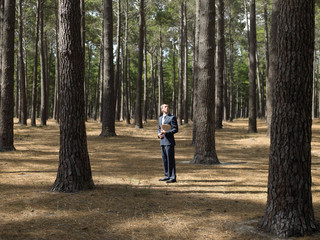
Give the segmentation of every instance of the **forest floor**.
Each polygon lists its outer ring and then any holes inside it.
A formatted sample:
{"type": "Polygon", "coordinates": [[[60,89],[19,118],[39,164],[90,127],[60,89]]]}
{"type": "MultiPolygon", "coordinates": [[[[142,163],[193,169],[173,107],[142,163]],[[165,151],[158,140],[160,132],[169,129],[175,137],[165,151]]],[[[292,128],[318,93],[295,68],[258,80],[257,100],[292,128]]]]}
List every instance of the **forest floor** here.
{"type": "MultiPolygon", "coordinates": [[[[110,240],[145,239],[212,239],[216,240],[225,239],[245,240],[252,239],[278,239],[258,231],[256,227],[265,210],[267,191],[269,139],[266,136],[266,123],[258,121],[258,134],[247,134],[247,119],[236,120],[232,123],[224,122],[224,129],[216,131],[216,149],[221,164],[212,166],[189,164],[195,150],[191,145],[192,125],[181,125],[176,136],[176,153],[177,183],[169,184],[157,181],[163,176],[163,172],[159,142],[157,138],[157,122],[149,120],[143,129],[137,129],[122,122],[116,122],[117,137],[100,138],[101,124],[91,120],[87,123],[88,146],[94,182],[96,186],[95,190],[76,193],[54,193],[48,192],[55,179],[58,166],[59,144],[59,126],[52,120],[48,121],[48,126],[40,127],[20,126],[15,118],[15,142],[16,152],[0,153],[0,239],[66,239],[70,240],[87,239],[106,239],[110,240]]],[[[313,124],[312,158],[313,200],[316,219],[320,221],[320,120],[315,120],[313,124]]],[[[320,232],[312,236],[296,239],[320,239],[320,232]]]]}

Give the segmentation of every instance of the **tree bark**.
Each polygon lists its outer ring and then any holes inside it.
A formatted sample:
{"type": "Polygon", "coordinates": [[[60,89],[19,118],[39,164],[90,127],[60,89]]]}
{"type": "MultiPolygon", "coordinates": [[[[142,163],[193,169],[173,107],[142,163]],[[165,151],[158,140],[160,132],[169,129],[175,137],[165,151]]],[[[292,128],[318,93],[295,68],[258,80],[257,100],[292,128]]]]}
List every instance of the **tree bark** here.
{"type": "Polygon", "coordinates": [[[116,135],[115,130],[115,97],[114,90],[115,92],[114,83],[114,78],[113,55],[113,21],[112,0],[105,0],[104,3],[104,77],[103,82],[102,111],[102,131],[100,135],[102,137],[108,137],[116,135]]]}
{"type": "Polygon", "coordinates": [[[59,28],[59,38],[61,70],[60,74],[61,84],[61,109],[60,140],[59,165],[57,176],[55,182],[51,188],[51,191],[73,192],[81,190],[92,189],[94,188],[87,146],[87,141],[85,123],[84,98],[84,60],[83,62],[84,54],[82,46],[81,48],[80,9],[80,1],[59,0],[59,17],[60,21],[59,28]],[[73,70],[77,67],[77,71],[73,70]]]}
{"type": "Polygon", "coordinates": [[[129,101],[129,91],[128,68],[128,52],[129,54],[128,47],[128,10],[129,12],[128,1],[130,0],[126,0],[125,22],[125,58],[124,63],[125,61],[124,68],[124,76],[125,94],[125,110],[126,120],[126,124],[130,124],[130,120],[129,101]]]}
{"type": "Polygon", "coordinates": [[[278,30],[278,22],[279,14],[278,1],[280,0],[273,0],[272,5],[271,27],[270,38],[270,53],[268,77],[266,84],[266,95],[267,121],[268,125],[267,136],[271,136],[271,124],[273,108],[273,101],[274,85],[275,79],[277,75],[276,69],[278,64],[277,54],[278,48],[277,50],[278,30]]]}
{"type": "Polygon", "coordinates": [[[138,128],[143,128],[142,117],[142,84],[143,64],[143,56],[144,36],[145,17],[144,10],[144,0],[140,0],[140,9],[139,38],[139,47],[138,68],[137,81],[136,96],[135,117],[135,127],[138,128]]]}
{"type": "Polygon", "coordinates": [[[317,229],[312,203],[311,180],[311,127],[312,123],[311,114],[312,79],[315,21],[315,1],[289,1],[279,0],[279,13],[277,43],[278,51],[277,57],[278,61],[274,89],[274,104],[271,127],[271,139],[269,165],[268,190],[267,204],[265,214],[260,223],[260,228],[279,237],[303,236],[314,233],[317,229]]]}
{"type": "Polygon", "coordinates": [[[195,153],[193,158],[192,163],[197,164],[220,164],[215,149],[215,114],[212,110],[212,106],[215,106],[215,66],[213,57],[215,54],[215,41],[211,41],[215,38],[215,1],[209,0],[200,0],[199,10],[200,8],[199,21],[199,45],[198,68],[198,84],[197,93],[198,91],[197,107],[195,113],[197,117],[196,125],[197,124],[195,149],[195,153]]]}
{"type": "Polygon", "coordinates": [[[249,43],[250,41],[249,48],[249,59],[250,63],[249,68],[249,117],[248,132],[251,133],[256,133],[257,131],[257,125],[256,120],[257,116],[256,107],[256,17],[255,4],[255,0],[251,0],[250,5],[250,22],[249,43]]]}
{"type": "Polygon", "coordinates": [[[3,23],[2,62],[2,83],[1,90],[0,113],[0,151],[11,151],[15,150],[14,145],[13,112],[14,114],[14,41],[15,19],[15,1],[9,0],[4,0],[4,19],[3,23]]]}
{"type": "Polygon", "coordinates": [[[117,3],[117,41],[116,60],[116,69],[115,74],[116,72],[115,81],[115,99],[116,103],[115,105],[116,111],[115,109],[116,116],[116,120],[119,121],[120,121],[120,77],[120,56],[121,42],[120,44],[121,38],[120,39],[121,35],[120,36],[121,29],[121,4],[120,0],[118,0],[117,3]]]}
{"type": "Polygon", "coordinates": [[[147,98],[147,78],[148,80],[147,71],[147,36],[146,27],[145,25],[144,34],[144,84],[143,101],[143,122],[146,123],[147,121],[147,105],[148,107],[147,98]]]}
{"type": "Polygon", "coordinates": [[[180,33],[179,40],[178,67],[179,74],[178,79],[179,77],[178,98],[178,115],[177,117],[178,125],[182,125],[183,113],[183,64],[182,66],[183,62],[184,42],[184,36],[183,32],[184,32],[183,28],[184,10],[184,1],[182,1],[181,4],[181,13],[180,18],[181,16],[180,25],[180,33]]]}
{"type": "Polygon", "coordinates": [[[171,81],[173,81],[172,85],[173,83],[172,98],[172,114],[175,115],[176,115],[176,61],[175,57],[176,59],[175,48],[176,48],[175,43],[175,39],[173,39],[172,50],[173,66],[172,65],[173,69],[173,80],[171,81]]]}
{"type": "Polygon", "coordinates": [[[59,115],[60,109],[60,103],[59,105],[60,99],[60,81],[59,77],[60,73],[59,52],[58,31],[59,27],[58,12],[58,0],[55,0],[55,5],[56,9],[55,13],[56,15],[56,29],[55,27],[56,33],[55,37],[56,49],[56,57],[55,62],[56,60],[55,67],[55,82],[54,105],[53,116],[57,123],[59,123],[60,119],[60,113],[59,115]]]}
{"type": "Polygon", "coordinates": [[[216,111],[215,128],[218,129],[222,129],[223,125],[222,126],[223,116],[223,110],[224,106],[223,101],[224,96],[223,92],[224,72],[224,66],[225,48],[224,27],[224,0],[219,0],[218,3],[218,17],[217,42],[218,43],[217,48],[217,72],[218,70],[217,77],[217,96],[216,111]]]}
{"type": "Polygon", "coordinates": [[[41,122],[41,126],[45,126],[47,121],[47,101],[46,91],[47,87],[46,68],[45,48],[44,29],[44,6],[45,0],[40,1],[40,54],[41,74],[41,122]]]}
{"type": "Polygon", "coordinates": [[[31,126],[36,126],[36,119],[37,99],[37,88],[38,68],[38,50],[39,34],[40,20],[40,16],[41,0],[38,0],[37,3],[36,25],[36,29],[35,30],[36,34],[35,39],[35,43],[34,62],[33,78],[32,93],[32,101],[31,120],[31,126]]]}
{"type": "Polygon", "coordinates": [[[183,33],[184,37],[183,42],[184,40],[184,68],[183,87],[183,106],[184,112],[183,110],[184,116],[184,123],[187,124],[188,124],[188,117],[189,119],[188,112],[188,46],[187,27],[187,4],[185,0],[184,3],[184,25],[184,29],[183,33]]]}

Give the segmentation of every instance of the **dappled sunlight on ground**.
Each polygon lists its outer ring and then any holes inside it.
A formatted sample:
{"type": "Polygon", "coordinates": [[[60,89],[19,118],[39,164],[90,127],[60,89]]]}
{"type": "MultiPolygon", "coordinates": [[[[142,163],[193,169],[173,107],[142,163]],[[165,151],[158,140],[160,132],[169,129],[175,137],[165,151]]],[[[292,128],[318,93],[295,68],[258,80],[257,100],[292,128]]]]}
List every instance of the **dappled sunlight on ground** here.
{"type": "MultiPolygon", "coordinates": [[[[255,230],[256,226],[265,209],[267,190],[269,139],[266,135],[267,127],[263,121],[258,121],[258,134],[247,134],[247,119],[236,120],[232,123],[224,121],[224,128],[216,131],[216,149],[221,165],[207,166],[189,164],[193,157],[192,134],[192,124],[180,126],[176,138],[177,183],[169,185],[158,180],[163,174],[160,148],[157,136],[157,121],[149,120],[142,129],[137,129],[132,125],[127,125],[123,122],[116,122],[116,137],[108,138],[100,138],[101,124],[92,120],[87,121],[88,148],[96,190],[71,194],[63,193],[52,193],[48,191],[55,180],[58,166],[59,150],[59,126],[52,120],[48,120],[48,126],[42,127],[20,126],[15,118],[15,152],[0,153],[0,239],[166,239],[278,239],[255,230]]],[[[316,219],[320,220],[320,121],[315,119],[313,127],[312,153],[313,197],[316,219]]],[[[316,235],[300,239],[320,239],[320,234],[316,235]]]]}

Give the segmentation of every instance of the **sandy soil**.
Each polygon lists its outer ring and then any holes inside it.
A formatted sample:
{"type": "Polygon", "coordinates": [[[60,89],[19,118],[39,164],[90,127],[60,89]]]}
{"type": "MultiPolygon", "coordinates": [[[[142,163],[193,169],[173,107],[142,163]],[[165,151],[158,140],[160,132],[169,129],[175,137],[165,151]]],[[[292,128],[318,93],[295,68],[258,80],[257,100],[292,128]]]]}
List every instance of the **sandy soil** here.
{"type": "MultiPolygon", "coordinates": [[[[157,122],[150,120],[143,129],[136,129],[121,122],[116,124],[117,137],[105,139],[98,137],[102,124],[90,120],[87,124],[88,146],[94,181],[96,186],[95,190],[71,194],[63,193],[53,193],[48,191],[55,180],[58,164],[59,140],[59,127],[50,119],[48,126],[32,128],[15,123],[15,152],[0,153],[0,239],[111,239],[234,239],[238,240],[257,239],[278,239],[257,231],[256,226],[265,209],[267,193],[268,155],[269,140],[266,136],[266,123],[258,121],[258,134],[247,134],[247,120],[237,120],[232,123],[224,123],[224,129],[216,131],[216,147],[218,156],[222,164],[213,166],[194,165],[189,163],[193,156],[193,149],[191,145],[192,125],[180,126],[176,139],[177,184],[168,184],[157,181],[163,174],[160,149],[157,134],[157,122]]],[[[320,120],[315,120],[313,126],[312,158],[313,199],[316,218],[320,220],[320,120]]],[[[298,239],[320,239],[319,233],[312,236],[298,239]]]]}

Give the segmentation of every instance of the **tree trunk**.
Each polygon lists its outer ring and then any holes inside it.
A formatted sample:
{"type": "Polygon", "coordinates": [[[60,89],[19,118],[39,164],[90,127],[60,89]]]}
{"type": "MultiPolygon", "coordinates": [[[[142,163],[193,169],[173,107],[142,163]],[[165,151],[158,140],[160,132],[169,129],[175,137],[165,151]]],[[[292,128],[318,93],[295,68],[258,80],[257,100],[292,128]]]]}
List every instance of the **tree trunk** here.
{"type": "MultiPolygon", "coordinates": [[[[269,38],[268,21],[269,23],[268,16],[268,10],[267,12],[268,1],[266,0],[264,0],[264,21],[265,29],[264,27],[265,35],[265,49],[266,67],[265,71],[266,77],[266,84],[268,83],[269,75],[269,38]]],[[[265,118],[266,113],[265,109],[264,110],[265,112],[263,114],[265,118]]]]}
{"type": "Polygon", "coordinates": [[[183,32],[184,32],[183,28],[184,10],[184,3],[182,0],[181,5],[181,13],[180,28],[179,47],[179,51],[178,56],[179,54],[178,60],[179,78],[178,97],[178,117],[177,122],[178,120],[178,125],[182,125],[183,113],[183,69],[182,62],[183,64],[184,39],[183,41],[184,36],[183,32]]]}
{"type": "Polygon", "coordinates": [[[274,90],[274,104],[271,127],[271,139],[269,165],[268,192],[267,204],[265,214],[260,223],[260,227],[264,230],[280,237],[302,236],[314,233],[317,229],[312,203],[311,180],[311,127],[312,123],[311,114],[312,79],[315,20],[315,1],[301,1],[295,0],[290,2],[279,0],[279,9],[278,34],[277,38],[278,46],[278,62],[274,90]],[[301,49],[297,52],[291,49],[301,49]]]}
{"type": "Polygon", "coordinates": [[[264,119],[265,117],[265,109],[264,92],[264,85],[263,76],[260,76],[260,66],[258,50],[257,48],[256,55],[256,65],[257,83],[257,88],[259,104],[259,114],[258,114],[260,118],[264,119]]]}
{"type": "Polygon", "coordinates": [[[172,54],[173,54],[172,59],[173,57],[173,81],[172,85],[173,83],[172,100],[172,114],[175,115],[176,115],[176,65],[175,46],[176,48],[175,43],[175,39],[173,39],[172,54]]]}
{"type": "Polygon", "coordinates": [[[215,1],[209,0],[201,0],[199,7],[200,11],[199,18],[199,39],[198,74],[199,74],[197,91],[198,91],[197,107],[195,113],[197,117],[196,125],[197,124],[195,149],[195,153],[192,162],[196,164],[219,164],[215,148],[215,114],[212,110],[212,106],[215,106],[215,66],[213,57],[215,54],[215,41],[211,41],[215,38],[215,1]]]}
{"type": "Polygon", "coordinates": [[[126,0],[126,4],[125,21],[125,58],[124,63],[125,61],[124,68],[124,76],[125,94],[125,102],[126,100],[125,106],[126,124],[130,124],[130,120],[129,101],[129,92],[128,68],[128,52],[129,54],[128,47],[128,9],[129,11],[128,2],[130,0],[126,0]]]}
{"type": "Polygon", "coordinates": [[[147,38],[146,27],[145,25],[144,38],[144,85],[143,102],[143,122],[146,123],[147,121],[147,87],[147,38]]]}
{"type": "Polygon", "coordinates": [[[279,21],[278,20],[279,14],[278,1],[280,0],[273,0],[272,5],[271,27],[270,38],[270,60],[269,64],[268,78],[266,84],[266,94],[267,102],[266,100],[267,116],[267,121],[268,125],[267,136],[270,136],[271,132],[271,124],[273,108],[273,101],[274,85],[275,79],[277,75],[276,69],[278,64],[277,53],[277,44],[278,36],[277,38],[278,25],[279,21]]]}
{"type": "Polygon", "coordinates": [[[37,3],[36,25],[36,31],[35,29],[36,34],[35,41],[34,63],[33,77],[32,96],[32,102],[31,121],[31,126],[36,126],[36,119],[37,99],[37,87],[38,67],[38,50],[39,34],[40,20],[40,16],[41,0],[38,0],[37,3]]]}
{"type": "Polygon", "coordinates": [[[218,19],[217,44],[218,42],[217,49],[217,63],[218,61],[217,68],[217,72],[218,70],[217,77],[217,93],[216,114],[215,125],[216,129],[220,129],[224,126],[222,125],[223,117],[223,110],[224,106],[223,101],[223,93],[224,71],[224,66],[225,48],[224,27],[224,0],[219,0],[218,3],[218,19]]]}
{"type": "Polygon", "coordinates": [[[59,116],[60,108],[60,103],[59,105],[60,99],[60,82],[59,77],[60,73],[59,58],[59,51],[58,32],[59,26],[58,15],[58,11],[57,7],[58,3],[58,0],[55,0],[55,4],[56,10],[55,9],[56,19],[56,33],[55,37],[56,47],[56,52],[55,75],[55,86],[54,101],[54,105],[53,116],[57,123],[59,123],[60,115],[59,116]]]}
{"type": "Polygon", "coordinates": [[[223,86],[223,104],[224,120],[229,121],[230,117],[230,107],[229,94],[228,96],[229,90],[229,81],[228,74],[227,59],[226,52],[224,49],[224,66],[223,77],[224,81],[223,86]]]}
{"type": "Polygon", "coordinates": [[[116,135],[115,130],[115,97],[114,90],[115,92],[114,83],[114,78],[113,55],[113,21],[112,0],[105,0],[104,3],[104,74],[103,85],[102,108],[102,131],[100,135],[102,137],[108,137],[116,135]]]}
{"type": "Polygon", "coordinates": [[[188,117],[189,119],[188,112],[188,47],[187,28],[187,5],[185,0],[184,2],[184,31],[183,33],[184,37],[183,42],[184,40],[184,68],[183,87],[183,106],[184,112],[183,110],[184,116],[184,123],[187,124],[188,124],[188,117]]]}
{"type": "Polygon", "coordinates": [[[118,6],[117,11],[117,41],[116,60],[116,69],[115,74],[116,72],[115,81],[115,97],[116,105],[115,103],[116,113],[116,120],[119,121],[120,121],[120,77],[120,48],[121,42],[120,44],[121,38],[120,39],[121,25],[121,4],[120,0],[118,0],[117,3],[118,6]]]}
{"type": "Polygon", "coordinates": [[[14,105],[14,40],[15,18],[15,1],[9,0],[4,0],[4,19],[3,23],[2,62],[2,83],[1,90],[0,113],[0,151],[11,151],[15,150],[14,145],[14,125],[13,121],[14,105]]]}
{"type": "Polygon", "coordinates": [[[93,112],[93,119],[96,120],[97,120],[98,113],[99,107],[99,91],[100,79],[101,71],[102,59],[101,54],[100,52],[100,57],[98,69],[97,79],[95,91],[95,102],[93,112]]]}
{"type": "Polygon", "coordinates": [[[198,98],[198,91],[199,73],[199,67],[198,63],[199,59],[199,31],[200,25],[199,27],[200,21],[199,23],[200,12],[200,8],[199,10],[200,4],[200,0],[196,0],[196,10],[195,29],[195,39],[194,56],[194,78],[193,101],[193,124],[192,141],[192,145],[195,145],[196,141],[197,123],[196,124],[197,119],[196,110],[197,110],[198,98]]]}
{"type": "Polygon", "coordinates": [[[41,122],[41,126],[45,126],[47,121],[47,101],[46,91],[47,87],[46,68],[45,48],[44,29],[44,6],[45,0],[42,0],[40,4],[40,54],[41,74],[41,122]]]}
{"type": "Polygon", "coordinates": [[[250,22],[249,43],[250,41],[249,48],[249,59],[250,63],[249,68],[249,117],[248,132],[251,133],[256,133],[257,131],[256,114],[256,21],[255,4],[255,0],[251,0],[250,5],[250,22]]]}
{"type": "Polygon", "coordinates": [[[20,82],[19,78],[20,78],[19,74],[20,70],[19,65],[19,57],[17,52],[16,61],[16,79],[15,77],[16,83],[15,102],[15,116],[19,119],[18,122],[21,123],[21,117],[19,109],[20,111],[20,103],[19,99],[20,95],[20,87],[19,89],[20,82]]]}
{"type": "Polygon", "coordinates": [[[51,191],[73,192],[81,190],[90,189],[94,188],[87,146],[87,142],[85,122],[84,99],[84,67],[83,63],[84,53],[81,46],[80,11],[80,1],[59,0],[59,35],[61,71],[60,77],[61,81],[61,109],[60,140],[59,166],[55,182],[51,188],[51,191]],[[76,66],[78,71],[73,71],[76,66]]]}
{"type": "Polygon", "coordinates": [[[0,0],[0,102],[1,100],[1,88],[2,82],[1,84],[2,74],[2,59],[3,43],[2,45],[3,39],[3,35],[4,27],[3,29],[4,22],[3,17],[4,19],[4,0],[0,0]]]}
{"type": "Polygon", "coordinates": [[[142,84],[143,64],[143,56],[144,36],[145,17],[144,10],[144,0],[140,0],[140,13],[139,42],[139,49],[138,66],[137,83],[136,92],[136,96],[135,117],[135,127],[138,128],[143,128],[142,117],[142,105],[141,107],[142,101],[142,84]]]}

